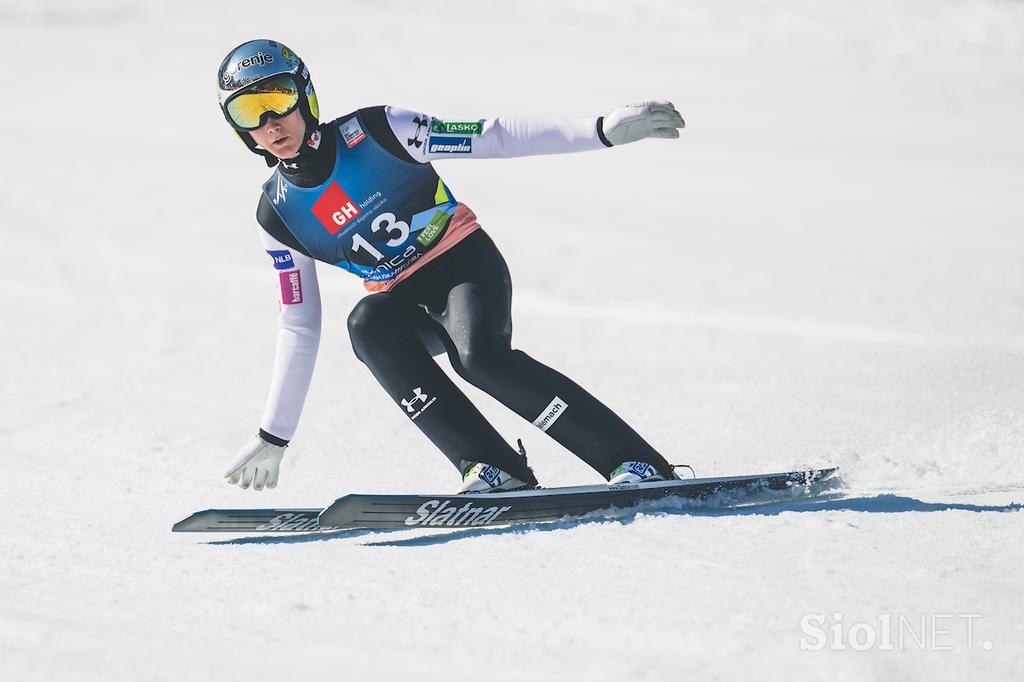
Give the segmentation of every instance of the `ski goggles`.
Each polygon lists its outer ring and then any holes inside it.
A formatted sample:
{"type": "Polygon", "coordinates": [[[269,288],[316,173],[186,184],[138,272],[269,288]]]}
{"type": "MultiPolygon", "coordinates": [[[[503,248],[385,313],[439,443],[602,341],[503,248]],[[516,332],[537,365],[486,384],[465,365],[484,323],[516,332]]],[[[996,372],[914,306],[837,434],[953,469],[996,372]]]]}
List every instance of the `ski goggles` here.
{"type": "Polygon", "coordinates": [[[282,74],[258,82],[232,95],[225,103],[224,110],[229,123],[238,130],[249,131],[259,129],[269,117],[279,118],[289,114],[295,110],[300,101],[301,89],[295,77],[289,74],[282,74]]]}

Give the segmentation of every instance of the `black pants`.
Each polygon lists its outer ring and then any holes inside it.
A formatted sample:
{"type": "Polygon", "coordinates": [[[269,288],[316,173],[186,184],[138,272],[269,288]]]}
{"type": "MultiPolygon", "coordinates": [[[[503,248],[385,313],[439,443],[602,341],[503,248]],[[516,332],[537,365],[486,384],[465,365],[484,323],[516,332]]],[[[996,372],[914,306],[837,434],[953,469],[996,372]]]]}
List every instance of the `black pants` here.
{"type": "Polygon", "coordinates": [[[431,357],[446,350],[456,373],[538,427],[607,478],[622,461],[641,460],[651,463],[664,475],[671,475],[668,463],[616,414],[567,377],[511,347],[511,278],[505,261],[488,235],[479,229],[389,292],[366,295],[349,315],[348,326],[354,351],[398,405],[463,474],[473,462],[487,462],[531,484],[536,482],[519,453],[506,442],[431,357]]]}

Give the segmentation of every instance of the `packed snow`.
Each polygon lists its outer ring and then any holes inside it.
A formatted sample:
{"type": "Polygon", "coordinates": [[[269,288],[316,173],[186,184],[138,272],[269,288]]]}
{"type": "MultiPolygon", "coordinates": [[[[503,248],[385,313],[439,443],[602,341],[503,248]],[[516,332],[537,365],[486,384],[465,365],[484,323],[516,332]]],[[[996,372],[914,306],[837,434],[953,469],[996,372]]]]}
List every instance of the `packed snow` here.
{"type": "MultiPolygon", "coordinates": [[[[4,245],[0,420],[0,680],[687,680],[1012,680],[1024,675],[1024,143],[1024,3],[986,0],[643,2],[157,2],[2,0],[0,30],[7,56],[0,216],[4,245]],[[266,166],[237,142],[217,108],[213,75],[227,50],[250,37],[277,37],[309,63],[325,117],[384,102],[464,120],[505,113],[595,115],[644,98],[670,98],[688,120],[682,138],[572,156],[438,163],[437,168],[502,248],[515,278],[515,345],[572,376],[615,409],[668,456],[708,477],[840,465],[844,497],[737,510],[663,503],[617,518],[511,528],[328,533],[266,538],[170,534],[171,523],[206,507],[317,506],[350,492],[448,492],[460,484],[449,464],[394,406],[350,351],[344,319],[364,291],[352,275],[320,268],[326,318],[317,374],[277,490],[259,493],[225,485],[222,471],[259,424],[276,337],[275,276],[257,239],[254,212],[266,166]]],[[[597,474],[487,396],[466,388],[508,439],[522,438],[544,485],[597,484],[597,474]]]]}

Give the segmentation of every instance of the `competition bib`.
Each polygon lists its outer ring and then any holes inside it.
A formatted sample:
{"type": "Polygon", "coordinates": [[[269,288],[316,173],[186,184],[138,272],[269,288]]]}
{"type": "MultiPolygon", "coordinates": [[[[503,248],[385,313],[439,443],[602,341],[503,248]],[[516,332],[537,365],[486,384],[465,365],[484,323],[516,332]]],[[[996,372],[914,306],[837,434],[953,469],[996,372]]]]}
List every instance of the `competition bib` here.
{"type": "Polygon", "coordinates": [[[343,268],[372,283],[392,280],[434,246],[445,233],[458,203],[430,165],[414,163],[396,158],[363,132],[358,113],[338,120],[335,166],[331,176],[319,187],[303,188],[290,183],[278,169],[263,186],[265,194],[289,230],[315,259],[343,268]]]}

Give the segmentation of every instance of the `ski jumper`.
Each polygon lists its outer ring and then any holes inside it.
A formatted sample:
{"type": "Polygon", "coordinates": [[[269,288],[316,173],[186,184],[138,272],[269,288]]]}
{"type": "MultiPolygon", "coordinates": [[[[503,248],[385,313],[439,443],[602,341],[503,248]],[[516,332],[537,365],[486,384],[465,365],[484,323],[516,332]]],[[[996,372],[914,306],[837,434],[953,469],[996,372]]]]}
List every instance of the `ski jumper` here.
{"type": "Polygon", "coordinates": [[[353,349],[398,406],[463,474],[475,462],[489,463],[529,483],[537,482],[518,452],[512,449],[431,357],[445,351],[457,373],[542,430],[606,477],[625,460],[644,460],[671,476],[669,464],[616,414],[568,378],[511,346],[511,280],[505,261],[472,212],[437,175],[430,161],[448,158],[488,158],[571,152],[604,148],[599,120],[526,119],[506,118],[448,121],[393,107],[374,107],[356,111],[317,128],[297,159],[282,162],[264,186],[258,211],[262,239],[278,278],[281,308],[274,376],[261,430],[285,442],[293,436],[307,392],[318,348],[321,315],[315,261],[331,264],[361,277],[369,293],[355,307],[347,320],[353,349]]]}

